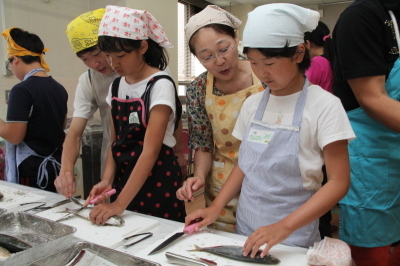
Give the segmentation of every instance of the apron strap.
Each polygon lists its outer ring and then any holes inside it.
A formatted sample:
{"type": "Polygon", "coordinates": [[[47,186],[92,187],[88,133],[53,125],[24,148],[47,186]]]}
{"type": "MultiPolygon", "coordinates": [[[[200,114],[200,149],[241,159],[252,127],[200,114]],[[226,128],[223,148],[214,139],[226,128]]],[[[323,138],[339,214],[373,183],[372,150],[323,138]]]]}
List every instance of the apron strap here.
{"type": "Polygon", "coordinates": [[[296,104],[295,111],[292,123],[292,125],[300,127],[301,125],[304,107],[305,105],[308,92],[309,81],[307,77],[305,75],[305,80],[302,91],[301,92],[296,104]]]}
{"type": "MultiPolygon", "coordinates": [[[[305,76],[305,81],[296,104],[295,110],[293,118],[292,123],[293,126],[300,127],[302,119],[303,112],[306,101],[308,90],[309,82],[308,78],[305,76]]],[[[254,120],[258,121],[262,121],[262,118],[264,114],[270,95],[270,89],[267,87],[264,91],[261,100],[254,117],[254,120]]]]}
{"type": "Polygon", "coordinates": [[[112,98],[117,97],[118,97],[119,86],[121,78],[122,77],[119,77],[115,79],[112,84],[111,92],[112,98]]]}
{"type": "Polygon", "coordinates": [[[62,165],[58,162],[56,160],[53,156],[54,152],[52,154],[46,157],[38,156],[44,158],[43,162],[40,165],[38,171],[37,180],[37,184],[41,189],[45,189],[47,187],[48,183],[49,177],[47,169],[47,163],[50,162],[52,163],[55,173],[60,170],[61,166],[62,165]],[[44,181],[42,180],[46,180],[46,182],[44,186],[43,186],[40,184],[44,181]]]}
{"type": "Polygon", "coordinates": [[[174,87],[176,104],[176,115],[174,131],[175,130],[177,129],[181,118],[182,112],[182,105],[179,99],[177,92],[176,86],[174,80],[168,75],[157,75],[152,78],[149,81],[146,86],[145,92],[143,93],[142,97],[144,104],[145,102],[146,114],[146,123],[148,123],[149,113],[150,101],[151,91],[157,81],[161,79],[167,79],[171,81],[174,87]]]}

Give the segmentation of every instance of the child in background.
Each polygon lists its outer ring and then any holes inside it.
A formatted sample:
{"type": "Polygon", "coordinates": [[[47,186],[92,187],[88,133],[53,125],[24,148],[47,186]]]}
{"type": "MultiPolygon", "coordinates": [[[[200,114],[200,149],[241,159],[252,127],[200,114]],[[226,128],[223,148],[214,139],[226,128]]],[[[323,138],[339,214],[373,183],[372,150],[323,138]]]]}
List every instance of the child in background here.
{"type": "Polygon", "coordinates": [[[209,208],[195,211],[186,217],[186,225],[196,218],[203,218],[195,230],[211,223],[218,217],[220,211],[230,199],[240,191],[240,195],[237,213],[237,233],[249,236],[244,245],[244,254],[253,257],[262,245],[267,244],[260,256],[265,256],[270,248],[279,243],[295,246],[308,247],[320,239],[318,228],[318,218],[335,205],[347,192],[349,185],[348,141],[355,137],[340,101],[334,96],[316,85],[311,85],[303,74],[310,63],[309,53],[304,44],[304,33],[315,28],[319,18],[318,12],[290,4],[269,4],[258,7],[249,14],[243,37],[244,52],[249,59],[253,70],[259,79],[268,86],[264,92],[250,96],[243,105],[233,133],[235,137],[241,140],[238,165],[234,168],[219,194],[209,208]],[[321,188],[322,178],[322,166],[325,161],[328,177],[328,183],[321,188]]]}
{"type": "Polygon", "coordinates": [[[324,89],[332,93],[333,77],[333,66],[334,58],[333,43],[332,39],[330,35],[330,31],[326,24],[321,21],[319,21],[316,29],[311,32],[305,32],[304,37],[305,45],[310,52],[311,60],[311,66],[307,70],[305,74],[311,83],[321,86],[324,89]]]}
{"type": "Polygon", "coordinates": [[[62,146],[65,136],[64,130],[66,121],[68,94],[64,87],[47,74],[50,70],[44,59],[44,53],[49,49],[44,47],[42,40],[35,34],[30,33],[19,28],[12,27],[2,33],[7,43],[8,68],[21,82],[15,85],[12,89],[9,97],[6,123],[0,118],[0,136],[7,141],[6,162],[6,181],[43,189],[52,192],[57,192],[53,182],[59,173],[62,150],[62,146]]]}
{"type": "Polygon", "coordinates": [[[173,80],[167,74],[164,70],[168,63],[163,47],[172,47],[161,26],[153,16],[147,11],[115,6],[107,6],[106,11],[100,23],[98,45],[105,54],[110,65],[123,78],[117,78],[113,83],[106,100],[112,107],[111,145],[109,149],[104,173],[102,179],[91,191],[86,203],[114,187],[118,193],[112,196],[112,203],[105,203],[97,205],[89,215],[93,223],[102,224],[112,215],[121,214],[125,209],[177,221],[183,221],[185,216],[184,202],[178,200],[175,195],[182,182],[181,171],[172,147],[177,143],[173,134],[178,125],[182,111],[173,80]]]}

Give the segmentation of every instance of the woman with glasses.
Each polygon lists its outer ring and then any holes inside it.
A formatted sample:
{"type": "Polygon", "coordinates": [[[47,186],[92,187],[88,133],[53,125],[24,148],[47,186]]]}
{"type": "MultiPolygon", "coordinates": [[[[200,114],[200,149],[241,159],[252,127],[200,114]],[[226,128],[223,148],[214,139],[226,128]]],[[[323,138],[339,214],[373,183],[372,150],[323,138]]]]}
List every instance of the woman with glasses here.
{"type": "MultiPolygon", "coordinates": [[[[211,204],[229,175],[232,169],[237,163],[238,153],[240,142],[231,134],[243,102],[249,96],[264,90],[262,84],[252,72],[251,67],[248,61],[239,60],[238,41],[236,30],[242,22],[235,17],[217,6],[211,5],[191,18],[185,28],[185,34],[191,51],[205,67],[207,71],[197,77],[187,88],[187,106],[189,129],[189,148],[195,151],[194,160],[194,175],[186,180],[183,185],[177,192],[177,198],[187,201],[194,199],[193,192],[205,187],[205,198],[207,207],[211,204]]],[[[212,226],[215,229],[231,232],[235,232],[236,217],[237,195],[224,209],[217,220],[212,226]]]]}

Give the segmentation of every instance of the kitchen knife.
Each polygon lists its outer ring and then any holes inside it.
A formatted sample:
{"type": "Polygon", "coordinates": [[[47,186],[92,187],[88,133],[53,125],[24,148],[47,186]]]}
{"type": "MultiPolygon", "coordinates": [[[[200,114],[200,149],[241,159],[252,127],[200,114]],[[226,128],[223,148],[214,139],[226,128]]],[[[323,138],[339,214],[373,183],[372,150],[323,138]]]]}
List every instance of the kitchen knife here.
{"type": "Polygon", "coordinates": [[[150,255],[154,254],[160,250],[167,246],[173,242],[177,239],[185,234],[189,234],[193,232],[194,232],[195,227],[201,220],[202,219],[197,219],[193,221],[195,222],[191,224],[185,228],[184,228],[183,232],[180,232],[176,233],[167,239],[150,252],[148,255],[150,255]]]}
{"type": "Polygon", "coordinates": [[[166,252],[165,255],[166,256],[169,263],[174,264],[186,266],[207,266],[218,265],[215,262],[209,263],[195,259],[176,254],[170,252],[166,252]]]}

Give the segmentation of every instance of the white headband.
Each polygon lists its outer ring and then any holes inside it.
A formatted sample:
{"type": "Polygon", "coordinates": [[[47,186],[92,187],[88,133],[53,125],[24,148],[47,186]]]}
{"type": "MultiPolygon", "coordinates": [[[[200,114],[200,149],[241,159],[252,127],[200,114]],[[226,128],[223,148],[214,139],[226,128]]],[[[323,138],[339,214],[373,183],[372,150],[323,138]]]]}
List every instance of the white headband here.
{"type": "Polygon", "coordinates": [[[277,3],[279,4],[267,4],[258,7],[248,14],[248,19],[243,32],[243,47],[260,48],[284,48],[288,42],[289,48],[304,43],[304,33],[313,30],[317,27],[319,19],[319,12],[292,4],[277,3]]]}

